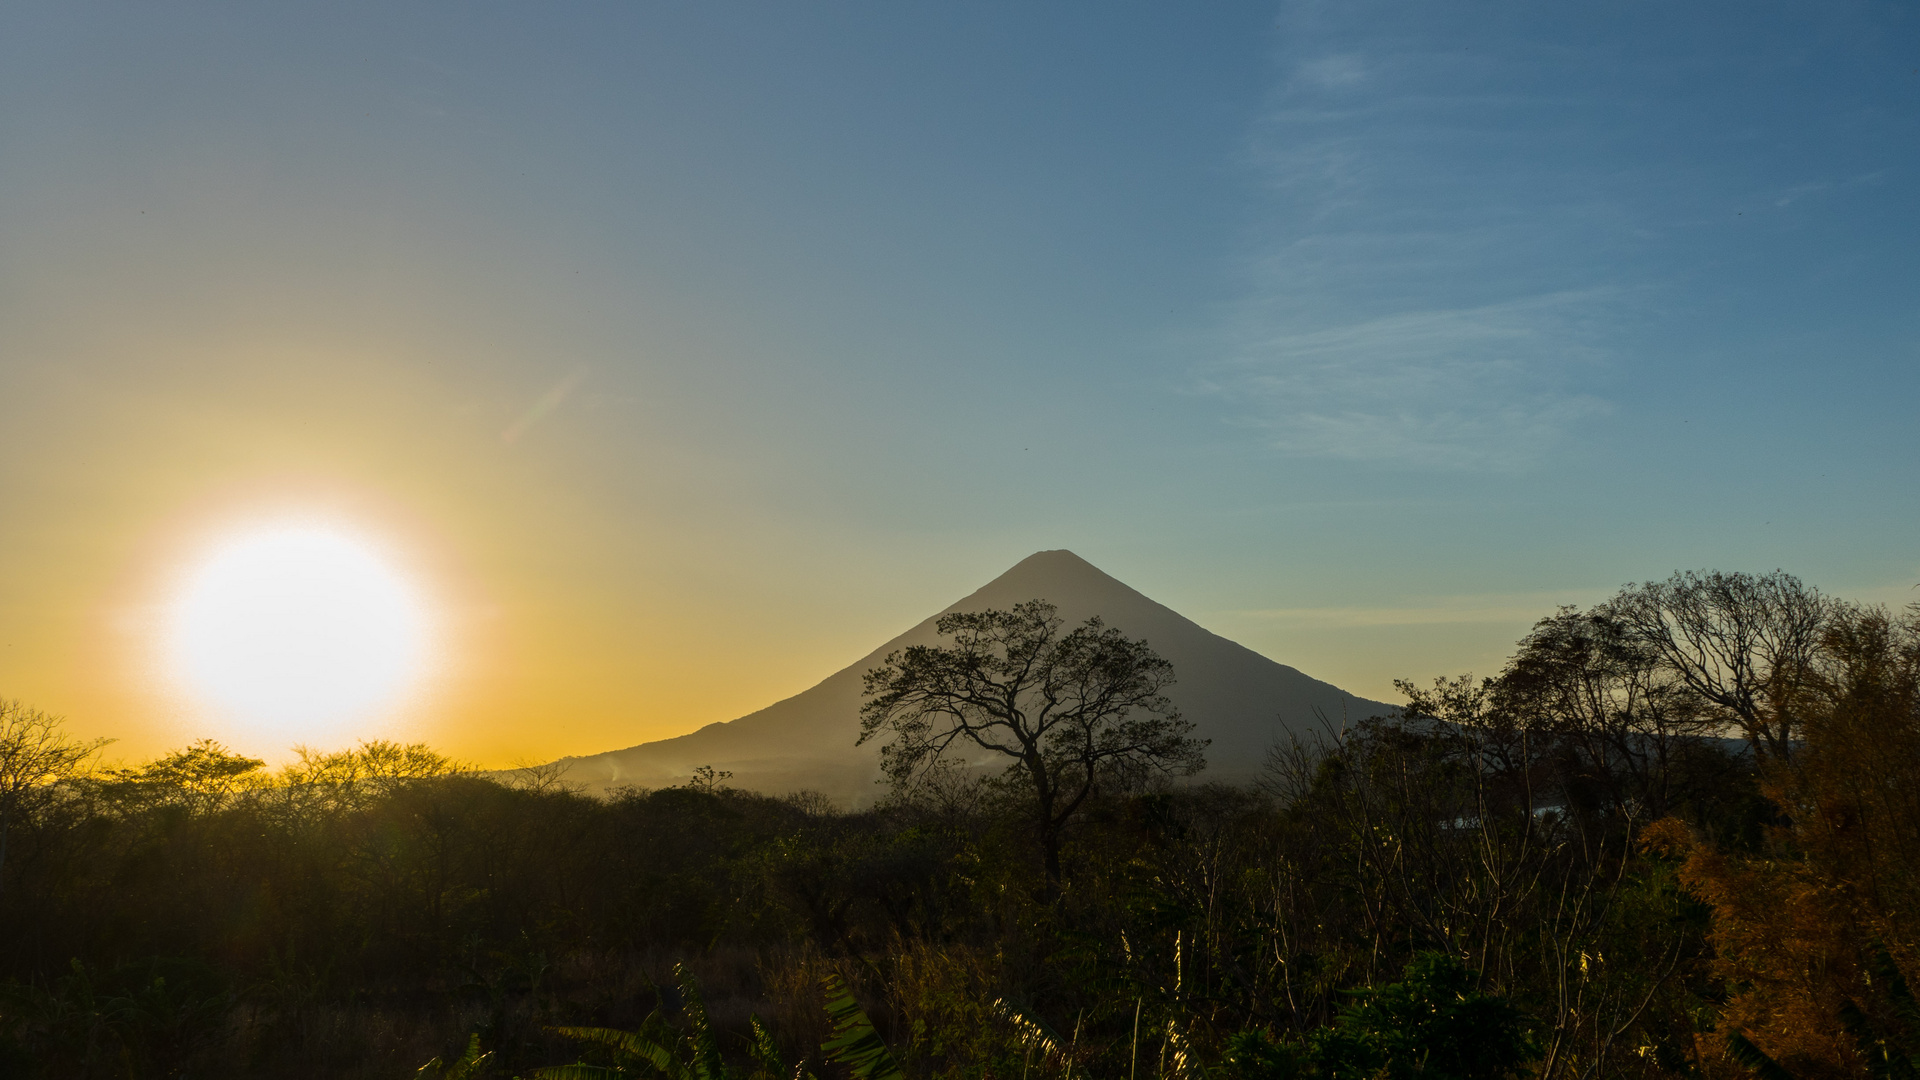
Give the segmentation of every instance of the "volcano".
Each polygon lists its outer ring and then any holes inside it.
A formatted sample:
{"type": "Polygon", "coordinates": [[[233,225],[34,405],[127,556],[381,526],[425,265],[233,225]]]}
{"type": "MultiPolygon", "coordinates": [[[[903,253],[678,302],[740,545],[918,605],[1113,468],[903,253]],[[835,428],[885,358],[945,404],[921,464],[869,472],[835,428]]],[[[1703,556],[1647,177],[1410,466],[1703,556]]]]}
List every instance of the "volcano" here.
{"type": "Polygon", "coordinates": [[[1040,598],[1054,604],[1069,627],[1097,615],[1132,638],[1141,639],[1173,665],[1176,682],[1167,693],[1181,713],[1195,724],[1194,736],[1211,740],[1204,779],[1243,783],[1255,777],[1271,745],[1391,711],[1392,706],[1358,697],[1215,634],[1145,596],[1065,549],[1032,554],[992,581],[803,692],[735,720],[710,724],[689,734],[594,755],[561,759],[566,780],[599,792],[626,785],[649,789],[684,782],[699,765],[733,773],[732,786],[774,794],[803,790],[818,791],[842,803],[865,804],[880,794],[879,738],[857,747],[864,673],[907,645],[938,643],[935,622],[946,613],[1010,608],[1017,603],[1040,598]]]}

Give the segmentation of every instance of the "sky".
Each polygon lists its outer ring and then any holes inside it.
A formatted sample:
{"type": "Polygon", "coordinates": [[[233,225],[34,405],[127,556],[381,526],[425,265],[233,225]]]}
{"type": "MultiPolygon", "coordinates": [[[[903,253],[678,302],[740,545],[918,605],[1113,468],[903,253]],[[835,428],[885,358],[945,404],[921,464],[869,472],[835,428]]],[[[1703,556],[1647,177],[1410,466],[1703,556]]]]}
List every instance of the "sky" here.
{"type": "Polygon", "coordinates": [[[413,737],[487,766],[624,747],[741,715],[801,690],[1038,550],[1065,547],[1214,631],[1356,693],[1391,700],[1393,679],[1494,671],[1535,618],[1680,569],[1787,570],[1837,596],[1904,605],[1920,580],[1920,272],[1920,10],[1884,3],[833,3],[22,3],[0,7],[0,693],[59,714],[130,761],[207,734],[269,758],[294,742],[413,737]],[[405,701],[322,730],[252,727],[181,694],[161,639],[182,580],[229,536],[288,519],[347,529],[411,582],[433,617],[434,661],[405,701]]]}

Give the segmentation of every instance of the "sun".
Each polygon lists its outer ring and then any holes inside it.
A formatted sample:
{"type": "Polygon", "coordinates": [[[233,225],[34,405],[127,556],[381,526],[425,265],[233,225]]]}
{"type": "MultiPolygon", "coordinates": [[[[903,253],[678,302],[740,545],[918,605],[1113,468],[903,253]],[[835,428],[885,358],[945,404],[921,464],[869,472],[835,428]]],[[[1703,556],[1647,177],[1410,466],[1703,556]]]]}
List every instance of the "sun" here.
{"type": "Polygon", "coordinates": [[[248,743],[267,737],[289,743],[334,741],[351,725],[389,712],[404,701],[427,673],[430,638],[427,609],[417,587],[370,541],[345,529],[299,522],[258,528],[227,538],[188,572],[170,606],[164,641],[170,673],[196,701],[246,733],[248,743]]]}

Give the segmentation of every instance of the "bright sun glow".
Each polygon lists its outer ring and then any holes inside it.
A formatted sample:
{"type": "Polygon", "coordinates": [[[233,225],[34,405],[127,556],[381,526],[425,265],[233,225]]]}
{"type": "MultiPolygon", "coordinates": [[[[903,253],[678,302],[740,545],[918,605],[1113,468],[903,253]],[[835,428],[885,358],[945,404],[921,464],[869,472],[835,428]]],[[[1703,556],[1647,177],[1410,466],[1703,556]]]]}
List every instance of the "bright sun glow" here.
{"type": "Polygon", "coordinates": [[[171,671],[198,698],[255,734],[288,741],[327,741],[340,735],[342,725],[377,714],[400,703],[425,672],[429,639],[426,612],[415,588],[368,543],[343,530],[293,524],[250,532],[222,544],[189,574],[170,611],[167,641],[171,671]]]}

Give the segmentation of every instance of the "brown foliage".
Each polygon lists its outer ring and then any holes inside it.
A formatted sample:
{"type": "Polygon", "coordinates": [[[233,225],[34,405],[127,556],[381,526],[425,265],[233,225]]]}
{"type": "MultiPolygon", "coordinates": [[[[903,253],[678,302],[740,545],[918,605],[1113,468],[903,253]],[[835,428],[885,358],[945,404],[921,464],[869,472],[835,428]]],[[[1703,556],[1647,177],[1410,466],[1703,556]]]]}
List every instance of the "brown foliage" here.
{"type": "Polygon", "coordinates": [[[1647,846],[1685,857],[1681,880],[1714,909],[1711,934],[1717,974],[1729,989],[1717,1033],[1702,1036],[1701,1063],[1711,1075],[1744,1075],[1719,1052],[1727,1033],[1737,1030],[1798,1077],[1866,1076],[1868,1065],[1839,1016],[1851,1001],[1883,1030],[1898,1030],[1886,989],[1872,977],[1875,953],[1883,948],[1900,969],[1914,971],[1916,904],[1920,904],[1920,617],[1897,618],[1874,608],[1837,611],[1806,678],[1799,719],[1804,741],[1794,753],[1768,762],[1762,789],[1781,814],[1756,855],[1733,854],[1701,842],[1680,822],[1669,818],[1647,831],[1647,846]]]}
{"type": "Polygon", "coordinates": [[[1745,1071],[1724,1057],[1725,1032],[1740,1030],[1769,1055],[1801,1077],[1863,1075],[1862,1065],[1837,1017],[1842,1002],[1863,995],[1858,936],[1851,931],[1832,888],[1806,861],[1732,855],[1696,841],[1684,823],[1670,817],[1649,828],[1643,840],[1651,850],[1685,857],[1680,879],[1698,898],[1714,907],[1710,940],[1715,952],[1713,974],[1732,990],[1720,1011],[1719,1030],[1698,1035],[1699,1066],[1711,1077],[1744,1077],[1745,1071]]]}

